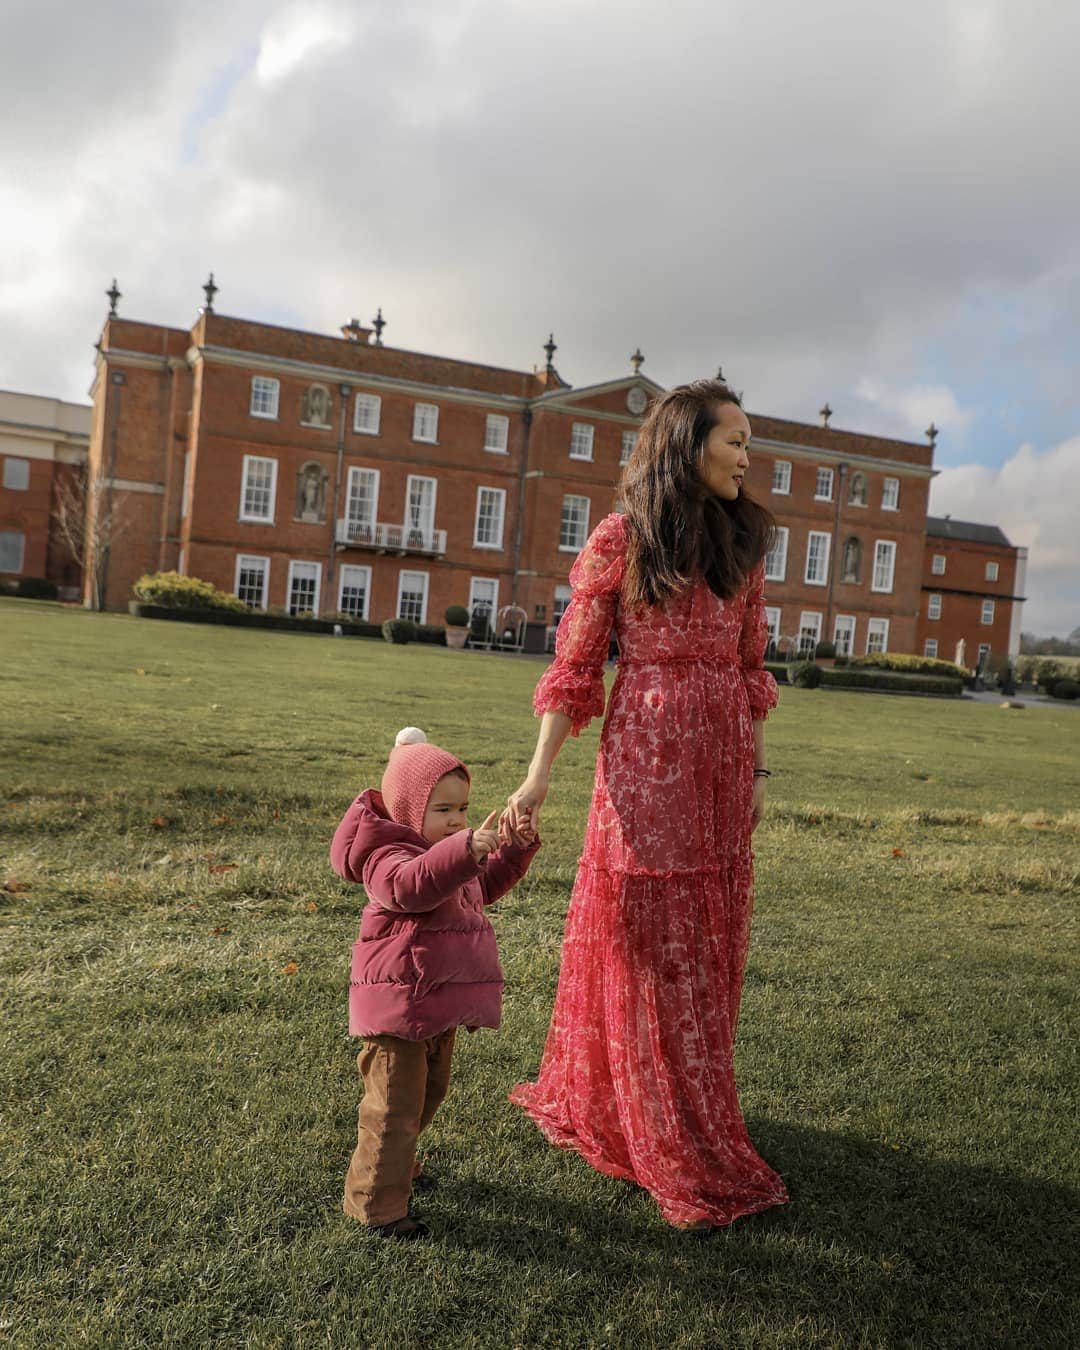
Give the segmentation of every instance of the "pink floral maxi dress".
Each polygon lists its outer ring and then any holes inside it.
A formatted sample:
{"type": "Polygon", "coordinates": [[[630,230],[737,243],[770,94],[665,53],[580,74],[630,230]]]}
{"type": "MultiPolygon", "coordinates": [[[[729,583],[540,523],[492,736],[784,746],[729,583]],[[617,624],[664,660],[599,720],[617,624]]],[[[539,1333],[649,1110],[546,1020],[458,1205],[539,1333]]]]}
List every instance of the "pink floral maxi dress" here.
{"type": "Polygon", "coordinates": [[[665,607],[628,610],[620,600],[626,545],[625,519],[616,513],[600,523],[571,570],[572,598],[559,626],[555,659],[535,689],[535,710],[566,712],[575,735],[604,710],[603,667],[614,628],[621,658],[604,725],[584,846],[566,924],[558,989],[538,1082],[517,1085],[512,1094],[553,1144],[575,1150],[600,1172],[647,1187],[670,1223],[712,1222],[720,1225],[787,1200],[784,1182],[759,1158],[746,1132],[734,1082],[733,1045],[749,938],[753,891],[751,839],[753,747],[752,719],[764,718],[777,701],[776,681],[761,666],[767,635],[760,566],[734,597],[722,601],[703,582],[665,607]]]}

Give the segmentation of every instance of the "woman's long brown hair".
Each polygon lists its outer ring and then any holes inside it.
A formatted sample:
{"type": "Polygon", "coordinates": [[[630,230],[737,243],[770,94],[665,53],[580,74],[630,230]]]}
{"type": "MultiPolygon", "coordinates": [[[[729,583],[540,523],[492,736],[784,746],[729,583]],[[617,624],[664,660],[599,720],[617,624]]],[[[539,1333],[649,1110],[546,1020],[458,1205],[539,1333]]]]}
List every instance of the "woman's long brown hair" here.
{"type": "Polygon", "coordinates": [[[721,381],[701,380],[674,388],[653,403],[621,481],[620,494],[629,528],[623,598],[628,605],[660,605],[702,576],[714,593],[723,598],[733,595],[771,547],[775,531],[773,514],[741,490],[737,499],[728,502],[712,493],[700,477],[705,440],[717,422],[720,405],[730,403],[742,408],[738,395],[721,381]]]}

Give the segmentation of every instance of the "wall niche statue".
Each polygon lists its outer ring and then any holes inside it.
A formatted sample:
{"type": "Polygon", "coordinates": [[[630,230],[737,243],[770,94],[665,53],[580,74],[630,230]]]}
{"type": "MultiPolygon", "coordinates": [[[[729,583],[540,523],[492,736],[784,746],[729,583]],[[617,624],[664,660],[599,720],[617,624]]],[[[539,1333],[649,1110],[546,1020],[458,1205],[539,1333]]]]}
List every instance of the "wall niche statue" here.
{"type": "Polygon", "coordinates": [[[858,583],[860,578],[862,554],[861,544],[857,538],[851,536],[844,544],[842,560],[842,570],[841,581],[847,583],[858,583]]]}
{"type": "Polygon", "coordinates": [[[296,504],[295,518],[306,523],[321,523],[325,521],[327,484],[329,473],[320,463],[312,461],[303,465],[298,472],[297,479],[296,504]]]}
{"type": "Polygon", "coordinates": [[[855,472],[850,482],[849,504],[853,505],[864,506],[868,505],[868,487],[866,475],[861,472],[855,472]]]}
{"type": "Polygon", "coordinates": [[[301,420],[303,424],[329,429],[331,425],[331,395],[325,385],[313,384],[305,390],[302,401],[301,420]]]}

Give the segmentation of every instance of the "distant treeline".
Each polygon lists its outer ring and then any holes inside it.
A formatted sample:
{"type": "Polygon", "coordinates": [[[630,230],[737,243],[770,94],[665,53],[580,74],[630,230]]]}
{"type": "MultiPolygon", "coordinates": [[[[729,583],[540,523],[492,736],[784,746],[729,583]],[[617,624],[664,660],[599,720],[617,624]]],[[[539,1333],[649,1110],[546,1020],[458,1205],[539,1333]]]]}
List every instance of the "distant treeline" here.
{"type": "Polygon", "coordinates": [[[1037,638],[1034,634],[1021,633],[1020,650],[1022,654],[1045,655],[1080,656],[1080,629],[1072,631],[1068,638],[1051,637],[1047,638],[1037,638]]]}

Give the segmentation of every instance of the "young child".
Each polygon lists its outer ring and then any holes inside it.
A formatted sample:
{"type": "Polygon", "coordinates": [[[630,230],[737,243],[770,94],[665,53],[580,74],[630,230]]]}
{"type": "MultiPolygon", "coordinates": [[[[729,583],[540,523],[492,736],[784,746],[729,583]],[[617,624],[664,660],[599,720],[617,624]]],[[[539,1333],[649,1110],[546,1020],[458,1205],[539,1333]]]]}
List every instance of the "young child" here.
{"type": "Polygon", "coordinates": [[[353,949],[350,1000],[350,1034],[365,1038],[357,1061],[365,1090],[358,1116],[358,1139],[345,1182],[344,1212],[381,1235],[407,1241],[428,1236],[428,1228],[407,1215],[411,1190],[431,1187],[416,1160],[417,1140],[447,1093],[456,1028],[499,1027],[503,981],[495,935],[483,909],[508,892],[522,878],[540,844],[511,833],[506,819],[494,812],[475,830],[467,822],[470,776],[463,762],[427,741],[423,731],[409,727],[398,733],[379,791],[367,789],[352,804],[337,829],[331,847],[331,866],[346,879],[364,886],[369,898],[353,949]]]}

